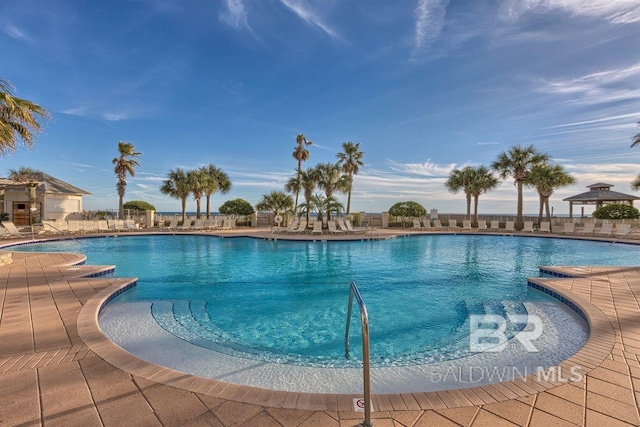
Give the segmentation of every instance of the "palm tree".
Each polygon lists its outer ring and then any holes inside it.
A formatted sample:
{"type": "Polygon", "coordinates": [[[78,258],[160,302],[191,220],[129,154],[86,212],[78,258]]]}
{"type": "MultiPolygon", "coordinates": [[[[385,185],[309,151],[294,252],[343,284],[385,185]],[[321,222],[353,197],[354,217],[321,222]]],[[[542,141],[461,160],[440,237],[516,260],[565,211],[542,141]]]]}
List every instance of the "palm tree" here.
{"type": "Polygon", "coordinates": [[[343,152],[337,154],[338,161],[342,168],[342,170],[348,177],[348,194],[346,215],[350,215],[351,195],[352,193],[353,177],[359,173],[359,169],[364,166],[362,159],[364,153],[359,150],[360,143],[354,143],[349,141],[342,144],[343,152]]]}
{"type": "Polygon", "coordinates": [[[497,160],[492,163],[491,168],[498,173],[501,178],[505,179],[509,176],[514,178],[518,193],[517,202],[517,214],[515,227],[520,231],[523,227],[523,185],[529,174],[530,170],[533,166],[545,163],[549,160],[549,156],[545,153],[540,152],[531,145],[525,147],[520,145],[516,145],[511,147],[508,152],[503,152],[499,154],[497,160]]]}
{"type": "Polygon", "coordinates": [[[636,190],[636,191],[640,190],[640,176],[639,174],[631,184],[632,189],[636,190]]]}
{"type": "Polygon", "coordinates": [[[272,192],[263,195],[260,201],[256,206],[256,210],[261,211],[272,211],[274,215],[274,218],[282,213],[289,211],[293,208],[293,201],[292,197],[285,193],[281,191],[270,191],[272,192]]]}
{"type": "Polygon", "coordinates": [[[544,208],[546,214],[547,220],[551,219],[549,200],[555,189],[575,183],[575,178],[567,173],[561,165],[556,165],[540,164],[532,167],[530,172],[524,183],[530,187],[535,188],[539,195],[539,212],[538,223],[542,223],[543,211],[544,208]]]}
{"type": "MultiPolygon", "coordinates": [[[[339,163],[321,163],[316,166],[316,180],[318,187],[324,190],[327,199],[332,198],[334,193],[347,191],[348,187],[348,176],[342,173],[342,169],[339,163]]],[[[331,220],[330,213],[328,213],[327,219],[331,220]]]]}
{"type": "MultiPolygon", "coordinates": [[[[632,142],[631,147],[633,147],[637,145],[640,145],[640,133],[638,133],[632,138],[632,142]]],[[[637,124],[640,126],[640,120],[637,124]]]]}
{"type": "Polygon", "coordinates": [[[466,198],[467,216],[470,221],[471,217],[471,209],[472,191],[470,185],[470,179],[474,171],[473,167],[469,166],[462,169],[453,169],[450,174],[445,186],[451,193],[455,194],[462,190],[464,191],[466,198]]]}
{"type": "MultiPolygon", "coordinates": [[[[313,145],[312,141],[306,139],[306,137],[302,134],[297,134],[296,141],[297,145],[294,147],[293,156],[298,162],[297,171],[298,178],[302,171],[301,165],[303,161],[309,160],[310,155],[309,151],[304,147],[313,145]]],[[[299,189],[296,192],[295,204],[294,205],[294,210],[297,210],[298,203],[299,189]]]]}
{"type": "Polygon", "coordinates": [[[191,192],[186,172],[182,168],[178,168],[175,170],[171,170],[168,174],[168,179],[164,181],[159,191],[162,193],[181,200],[182,216],[182,222],[184,223],[186,215],[186,202],[188,197],[191,192]]]}
{"type": "Polygon", "coordinates": [[[21,167],[18,169],[9,169],[8,178],[25,186],[29,198],[30,210],[30,224],[35,223],[34,219],[35,211],[37,210],[35,205],[37,197],[36,190],[40,182],[38,182],[38,175],[43,173],[39,170],[27,167],[21,167]]]}
{"type": "Polygon", "coordinates": [[[288,179],[284,186],[285,191],[289,193],[295,194],[297,195],[302,189],[302,183],[301,176],[302,172],[298,173],[297,169],[295,175],[288,179]]]}
{"type": "Polygon", "coordinates": [[[8,153],[12,153],[16,151],[17,142],[21,140],[24,145],[31,150],[33,146],[34,135],[40,132],[43,128],[38,120],[46,120],[50,118],[49,114],[45,109],[34,103],[24,99],[18,98],[13,95],[13,88],[10,83],[0,78],[0,155],[4,156],[8,153]]]}
{"type": "Polygon", "coordinates": [[[206,167],[200,168],[204,171],[205,179],[204,194],[206,198],[206,217],[210,218],[210,203],[211,195],[217,192],[224,194],[226,194],[230,191],[232,184],[227,174],[219,168],[217,168],[214,164],[210,164],[206,167]]]}
{"type": "Polygon", "coordinates": [[[118,218],[124,219],[123,201],[126,190],[126,178],[127,172],[131,177],[135,177],[135,167],[139,166],[139,164],[135,158],[141,155],[143,153],[136,152],[133,144],[129,142],[118,141],[118,151],[121,155],[113,159],[112,162],[115,166],[114,171],[117,177],[117,192],[119,196],[118,218]]]}
{"type": "Polygon", "coordinates": [[[194,170],[187,171],[187,179],[190,190],[196,202],[196,218],[201,218],[201,199],[204,194],[205,182],[207,178],[202,168],[194,170]]]}
{"type": "MultiPolygon", "coordinates": [[[[303,191],[304,199],[308,205],[313,195],[313,193],[316,188],[319,177],[318,176],[318,172],[316,168],[310,168],[303,171],[300,176],[300,187],[303,191]]],[[[309,224],[309,210],[305,210],[306,220],[309,224]]]]}
{"type": "Polygon", "coordinates": [[[474,199],[474,224],[478,225],[478,210],[479,196],[484,193],[495,188],[498,184],[498,180],[486,166],[481,166],[473,170],[473,172],[471,176],[470,189],[474,199]]]}
{"type": "Polygon", "coordinates": [[[338,214],[344,209],[343,205],[333,197],[327,197],[321,194],[314,194],[304,203],[299,206],[301,212],[305,212],[308,224],[309,213],[312,211],[316,213],[316,221],[323,221],[325,212],[329,221],[331,212],[338,214]]]}

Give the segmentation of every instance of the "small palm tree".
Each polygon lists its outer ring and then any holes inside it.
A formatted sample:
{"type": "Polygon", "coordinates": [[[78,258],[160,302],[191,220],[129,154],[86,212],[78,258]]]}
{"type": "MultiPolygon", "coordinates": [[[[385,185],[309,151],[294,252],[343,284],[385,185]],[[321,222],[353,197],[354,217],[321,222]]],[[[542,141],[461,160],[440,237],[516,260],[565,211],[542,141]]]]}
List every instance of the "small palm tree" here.
{"type": "Polygon", "coordinates": [[[470,165],[462,169],[453,169],[450,173],[449,177],[444,186],[452,193],[456,195],[460,190],[464,191],[466,198],[467,218],[471,220],[471,210],[472,190],[470,184],[470,180],[474,170],[470,165]]]}
{"type": "MultiPolygon", "coordinates": [[[[326,198],[328,199],[332,198],[335,192],[345,192],[348,188],[348,176],[342,173],[342,168],[339,163],[323,163],[316,165],[316,182],[318,187],[324,190],[326,198]]],[[[331,220],[330,213],[328,213],[327,219],[331,220]]]]}
{"type": "Polygon", "coordinates": [[[498,173],[501,178],[505,179],[510,176],[514,178],[518,193],[517,202],[516,228],[520,231],[523,227],[523,185],[533,166],[545,163],[549,160],[549,156],[537,150],[531,145],[525,147],[517,145],[510,148],[508,152],[503,152],[499,154],[497,160],[492,163],[491,168],[498,173]]]}
{"type": "Polygon", "coordinates": [[[492,173],[489,169],[484,166],[481,166],[473,170],[473,172],[471,176],[470,189],[474,199],[474,216],[473,221],[476,226],[478,223],[478,210],[479,196],[496,187],[499,181],[492,173]]]}
{"type": "Polygon", "coordinates": [[[575,178],[567,173],[561,165],[555,165],[542,164],[533,166],[525,182],[527,186],[535,188],[539,196],[539,212],[538,223],[542,222],[543,210],[545,211],[548,222],[551,218],[549,200],[555,189],[575,183],[575,178]]]}
{"type": "MultiPolygon", "coordinates": [[[[315,168],[310,168],[303,171],[300,176],[300,186],[303,191],[304,198],[306,203],[309,204],[311,198],[317,186],[318,178],[319,180],[317,169],[315,168]]],[[[305,210],[306,218],[307,223],[309,223],[309,210],[305,210]]]]}
{"type": "Polygon", "coordinates": [[[40,182],[38,182],[38,177],[42,172],[39,170],[27,167],[21,167],[18,169],[10,169],[8,176],[9,179],[21,184],[24,184],[29,198],[30,210],[30,224],[34,224],[35,220],[34,216],[36,211],[35,206],[37,198],[36,190],[40,182]]]}
{"type": "Polygon", "coordinates": [[[293,206],[293,200],[291,196],[281,191],[271,191],[271,192],[263,195],[262,198],[256,206],[256,210],[261,211],[272,211],[275,217],[281,214],[292,210],[293,206]]]}
{"type": "Polygon", "coordinates": [[[191,192],[186,172],[182,168],[178,168],[175,170],[170,170],[168,177],[163,183],[159,191],[162,193],[181,200],[182,216],[182,222],[184,223],[186,215],[186,202],[188,197],[191,192]]]}
{"type": "Polygon", "coordinates": [[[34,103],[24,99],[18,98],[13,95],[13,88],[10,83],[0,78],[0,155],[4,156],[8,153],[15,153],[18,141],[21,141],[30,150],[33,146],[34,135],[42,131],[42,126],[40,122],[50,119],[50,115],[45,109],[34,103]]]}
{"type": "Polygon", "coordinates": [[[221,169],[212,164],[202,168],[204,175],[204,180],[205,184],[204,189],[204,193],[206,200],[206,217],[210,218],[210,201],[211,197],[214,193],[219,192],[222,194],[226,194],[230,191],[232,184],[227,174],[221,169]]]}
{"type": "MultiPolygon", "coordinates": [[[[298,134],[296,138],[296,146],[294,147],[293,156],[297,161],[298,164],[297,169],[297,174],[299,178],[302,171],[302,167],[301,169],[302,162],[308,160],[310,156],[309,151],[304,146],[310,146],[314,143],[308,139],[302,134],[298,134]]],[[[295,199],[294,210],[297,210],[299,191],[299,189],[297,190],[295,199]]]]}
{"type": "Polygon", "coordinates": [[[353,177],[359,173],[359,169],[364,166],[362,159],[365,153],[359,150],[360,143],[354,143],[349,141],[342,144],[343,152],[337,154],[338,162],[341,166],[343,172],[348,176],[348,187],[347,191],[348,193],[346,215],[350,214],[351,197],[352,193],[353,177]]]}
{"type": "Polygon", "coordinates": [[[310,211],[316,213],[316,221],[323,221],[326,213],[327,220],[330,220],[330,214],[334,213],[338,214],[344,210],[344,206],[333,197],[327,197],[321,194],[316,193],[309,198],[307,202],[303,203],[299,206],[299,210],[307,215],[307,223],[310,211]]]}
{"type": "Polygon", "coordinates": [[[119,196],[118,218],[124,219],[123,199],[124,199],[127,184],[126,179],[127,172],[131,177],[135,177],[135,170],[134,168],[139,166],[139,164],[135,158],[141,155],[143,153],[136,152],[133,144],[129,142],[118,141],[118,151],[120,156],[113,159],[112,162],[115,166],[114,171],[117,177],[117,192],[119,196]]]}

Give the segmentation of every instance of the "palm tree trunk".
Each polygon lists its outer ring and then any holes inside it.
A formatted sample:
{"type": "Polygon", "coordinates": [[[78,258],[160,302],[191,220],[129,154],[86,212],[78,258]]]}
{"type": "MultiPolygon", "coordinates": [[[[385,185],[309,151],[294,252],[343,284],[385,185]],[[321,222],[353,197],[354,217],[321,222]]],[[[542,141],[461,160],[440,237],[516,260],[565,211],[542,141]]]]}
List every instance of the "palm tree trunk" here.
{"type": "Polygon", "coordinates": [[[184,225],[186,214],[186,198],[182,198],[181,202],[182,208],[182,222],[184,225]]]}
{"type": "Polygon", "coordinates": [[[206,195],[206,219],[209,219],[210,217],[210,199],[211,195],[207,194],[209,195],[206,195]]]}
{"type": "Polygon", "coordinates": [[[549,222],[550,226],[550,229],[552,232],[551,227],[551,217],[549,200],[550,196],[545,196],[544,201],[546,213],[546,216],[549,222]]]}
{"type": "Polygon", "coordinates": [[[201,200],[202,199],[198,198],[196,200],[197,209],[196,210],[196,218],[198,218],[198,220],[201,216],[201,200]]]}
{"type": "Polygon", "coordinates": [[[517,200],[517,206],[516,227],[517,230],[523,230],[523,181],[518,179],[517,184],[517,189],[518,193],[517,200]]]}
{"type": "Polygon", "coordinates": [[[124,218],[124,212],[123,203],[124,195],[119,195],[119,202],[118,215],[119,219],[123,220],[124,218]]]}
{"type": "Polygon", "coordinates": [[[538,223],[539,225],[542,221],[543,213],[543,209],[545,204],[543,195],[539,195],[539,210],[538,223]]]}
{"type": "Polygon", "coordinates": [[[467,218],[470,220],[471,220],[471,194],[467,192],[466,197],[467,214],[467,218]]]}
{"type": "Polygon", "coordinates": [[[475,195],[477,196],[474,196],[474,215],[473,222],[474,220],[474,225],[477,225],[478,223],[478,212],[479,196],[475,195]]]}
{"type": "Polygon", "coordinates": [[[348,216],[350,213],[351,194],[351,189],[349,189],[348,195],[347,206],[346,215],[348,216]]]}

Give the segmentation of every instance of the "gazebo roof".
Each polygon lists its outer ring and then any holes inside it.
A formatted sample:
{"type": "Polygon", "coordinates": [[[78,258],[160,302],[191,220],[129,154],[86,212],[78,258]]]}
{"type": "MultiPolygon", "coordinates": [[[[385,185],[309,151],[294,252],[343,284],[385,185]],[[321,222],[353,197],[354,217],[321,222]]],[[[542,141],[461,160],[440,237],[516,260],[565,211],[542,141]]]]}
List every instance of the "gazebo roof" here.
{"type": "MultiPolygon", "coordinates": [[[[43,191],[47,193],[69,194],[80,195],[92,195],[90,193],[54,177],[43,172],[38,172],[33,175],[33,180],[39,184],[37,188],[38,191],[43,191]]],[[[20,187],[24,188],[24,183],[22,183],[7,179],[0,179],[0,187],[11,188],[16,188],[20,187]]]]}
{"type": "Polygon", "coordinates": [[[598,183],[587,186],[591,190],[580,194],[563,199],[563,201],[578,202],[586,203],[587,202],[616,202],[640,200],[640,197],[609,190],[614,185],[603,183],[598,183]]]}

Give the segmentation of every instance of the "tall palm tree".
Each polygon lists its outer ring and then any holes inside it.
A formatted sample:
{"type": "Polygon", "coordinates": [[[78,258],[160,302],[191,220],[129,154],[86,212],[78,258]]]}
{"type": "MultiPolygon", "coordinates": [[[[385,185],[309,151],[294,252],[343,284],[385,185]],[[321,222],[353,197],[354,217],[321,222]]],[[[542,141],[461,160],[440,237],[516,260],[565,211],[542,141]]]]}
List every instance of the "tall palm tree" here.
{"type": "Polygon", "coordinates": [[[133,168],[140,166],[136,159],[136,158],[142,154],[141,152],[136,152],[133,144],[129,142],[118,141],[118,151],[120,156],[113,159],[112,162],[115,166],[114,171],[117,177],[117,192],[119,196],[118,218],[124,219],[123,199],[124,199],[127,184],[126,179],[127,172],[131,177],[135,177],[135,169],[133,168]]]}
{"type": "Polygon", "coordinates": [[[39,170],[23,166],[18,169],[9,169],[8,178],[25,186],[29,198],[30,210],[29,222],[33,225],[35,212],[37,196],[36,189],[41,182],[38,182],[39,175],[43,172],[39,170]]]}
{"type": "Polygon", "coordinates": [[[539,212],[538,223],[542,222],[543,212],[544,208],[547,220],[551,219],[549,200],[555,189],[575,183],[575,178],[567,173],[561,165],[540,164],[532,167],[530,172],[524,183],[530,187],[535,188],[539,196],[539,212]]]}
{"type": "Polygon", "coordinates": [[[203,169],[201,168],[194,170],[189,170],[187,173],[187,179],[191,194],[193,194],[194,199],[196,202],[196,218],[201,218],[201,199],[203,196],[207,178],[203,169]]]}
{"type": "Polygon", "coordinates": [[[205,174],[205,182],[204,193],[206,200],[206,217],[210,218],[210,201],[212,194],[219,192],[222,194],[226,194],[230,191],[232,184],[228,176],[224,171],[213,164],[209,164],[208,166],[202,168],[205,174]]]}
{"type": "MultiPolygon", "coordinates": [[[[300,187],[303,191],[305,201],[308,205],[313,195],[313,193],[316,188],[319,179],[318,172],[316,168],[309,168],[301,172],[300,179],[300,187]]],[[[310,218],[309,215],[309,210],[307,209],[305,213],[307,223],[309,223],[310,218]]]]}
{"type": "MultiPolygon", "coordinates": [[[[308,139],[302,134],[298,134],[296,138],[296,146],[294,147],[293,156],[298,162],[297,171],[298,178],[302,172],[302,167],[301,169],[302,162],[308,160],[310,156],[309,151],[304,146],[310,146],[314,143],[308,139]]],[[[294,210],[297,210],[298,203],[299,189],[297,190],[295,199],[294,210]]]]}
{"type": "Polygon", "coordinates": [[[479,196],[496,187],[499,181],[492,173],[489,169],[482,165],[480,167],[473,169],[470,186],[474,201],[474,224],[478,225],[478,212],[479,196]]]}
{"type": "Polygon", "coordinates": [[[182,168],[178,168],[175,170],[170,170],[168,177],[163,183],[159,191],[162,193],[181,200],[182,216],[182,222],[184,223],[186,215],[186,202],[188,197],[191,192],[186,172],[182,168]]]}
{"type": "MultiPolygon", "coordinates": [[[[335,192],[346,192],[348,188],[348,176],[342,173],[342,169],[339,163],[321,163],[316,166],[317,182],[318,187],[324,190],[327,199],[332,198],[335,192]]],[[[331,220],[330,213],[329,212],[326,219],[331,220]]]]}
{"type": "MultiPolygon", "coordinates": [[[[297,196],[302,189],[302,180],[301,178],[302,172],[298,172],[297,169],[295,175],[288,179],[284,186],[285,191],[289,193],[296,194],[297,196]]],[[[296,207],[294,204],[294,208],[296,207]]]]}
{"type": "Polygon", "coordinates": [[[453,169],[450,173],[449,177],[444,186],[452,193],[455,194],[462,190],[465,194],[466,198],[467,218],[471,220],[471,210],[472,190],[470,184],[470,180],[474,171],[473,167],[469,166],[462,169],[453,169]]]}
{"type": "Polygon", "coordinates": [[[274,215],[274,218],[282,213],[289,211],[293,208],[293,201],[292,197],[285,193],[281,191],[271,191],[270,193],[264,194],[261,199],[256,206],[256,210],[261,211],[272,211],[274,215]]]}
{"type": "Polygon", "coordinates": [[[342,144],[343,152],[341,152],[336,155],[344,173],[348,175],[348,194],[346,215],[350,214],[351,197],[352,193],[353,177],[359,173],[359,169],[364,166],[362,159],[365,153],[359,150],[360,143],[354,143],[349,141],[342,144]]]}
{"type": "Polygon", "coordinates": [[[533,166],[545,163],[549,160],[549,156],[545,153],[540,152],[531,145],[527,146],[516,145],[511,147],[508,152],[503,152],[497,156],[497,160],[492,163],[491,168],[498,173],[501,178],[505,179],[510,176],[513,177],[518,191],[517,204],[516,228],[520,231],[523,227],[523,185],[533,166]]]}
{"type": "Polygon", "coordinates": [[[39,133],[42,129],[41,121],[48,120],[50,117],[49,113],[42,107],[30,101],[15,97],[13,93],[13,88],[10,83],[0,78],[0,155],[4,156],[8,153],[12,153],[16,151],[17,142],[20,141],[30,150],[33,146],[33,141],[35,134],[39,133]]]}

